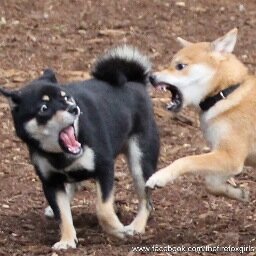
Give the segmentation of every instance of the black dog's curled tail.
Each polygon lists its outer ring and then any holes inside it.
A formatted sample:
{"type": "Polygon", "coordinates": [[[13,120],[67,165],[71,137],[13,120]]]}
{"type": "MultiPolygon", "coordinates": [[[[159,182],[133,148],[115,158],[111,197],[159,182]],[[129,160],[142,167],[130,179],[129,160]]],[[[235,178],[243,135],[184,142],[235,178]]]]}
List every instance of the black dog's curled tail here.
{"type": "Polygon", "coordinates": [[[117,47],[110,50],[97,61],[93,70],[92,75],[97,79],[105,81],[109,83],[114,86],[121,86],[127,82],[136,82],[141,83],[145,85],[147,84],[148,77],[151,70],[151,64],[148,58],[142,54],[134,47],[126,45],[121,46],[117,47]]]}

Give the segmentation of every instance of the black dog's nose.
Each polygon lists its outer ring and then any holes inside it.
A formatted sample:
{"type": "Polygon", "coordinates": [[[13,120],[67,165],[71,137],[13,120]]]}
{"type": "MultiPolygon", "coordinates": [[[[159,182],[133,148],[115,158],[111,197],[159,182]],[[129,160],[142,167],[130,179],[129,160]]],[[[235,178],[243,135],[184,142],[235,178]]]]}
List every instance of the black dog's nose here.
{"type": "Polygon", "coordinates": [[[78,115],[80,112],[80,110],[78,106],[77,105],[73,105],[68,108],[68,112],[74,115],[78,115]]]}
{"type": "Polygon", "coordinates": [[[154,85],[156,83],[156,79],[155,74],[154,76],[153,74],[149,76],[149,80],[152,85],[154,85]]]}

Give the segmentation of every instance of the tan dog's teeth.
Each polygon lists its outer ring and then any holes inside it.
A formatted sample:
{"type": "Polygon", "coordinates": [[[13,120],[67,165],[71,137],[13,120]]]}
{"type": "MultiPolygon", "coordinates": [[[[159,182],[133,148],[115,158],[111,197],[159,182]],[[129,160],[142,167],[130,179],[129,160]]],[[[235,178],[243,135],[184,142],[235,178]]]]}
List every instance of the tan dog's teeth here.
{"type": "Polygon", "coordinates": [[[176,104],[173,102],[171,102],[167,104],[167,108],[169,108],[173,106],[174,105],[176,104]]]}

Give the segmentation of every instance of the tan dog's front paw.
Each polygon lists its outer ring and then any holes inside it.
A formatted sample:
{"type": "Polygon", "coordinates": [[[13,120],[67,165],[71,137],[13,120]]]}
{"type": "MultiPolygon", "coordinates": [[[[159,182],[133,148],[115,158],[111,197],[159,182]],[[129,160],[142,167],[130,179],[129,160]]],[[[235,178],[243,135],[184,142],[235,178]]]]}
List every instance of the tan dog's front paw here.
{"type": "Polygon", "coordinates": [[[163,172],[159,171],[157,172],[150,177],[146,183],[146,187],[153,189],[159,187],[163,187],[167,184],[168,180],[166,177],[167,176],[161,173],[163,172]]]}
{"type": "Polygon", "coordinates": [[[55,250],[66,250],[70,248],[76,248],[76,240],[62,240],[58,242],[53,245],[52,248],[55,250]]]}

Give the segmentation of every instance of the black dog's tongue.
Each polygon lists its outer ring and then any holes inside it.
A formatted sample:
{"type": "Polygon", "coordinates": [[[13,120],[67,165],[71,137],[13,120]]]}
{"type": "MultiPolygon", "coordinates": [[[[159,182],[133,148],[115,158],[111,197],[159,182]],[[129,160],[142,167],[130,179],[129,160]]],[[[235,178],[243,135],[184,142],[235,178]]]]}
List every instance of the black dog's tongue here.
{"type": "Polygon", "coordinates": [[[60,139],[65,146],[68,151],[73,154],[77,154],[79,153],[81,149],[81,145],[77,140],[75,135],[75,131],[73,126],[70,126],[61,131],[60,135],[60,139]]]}

